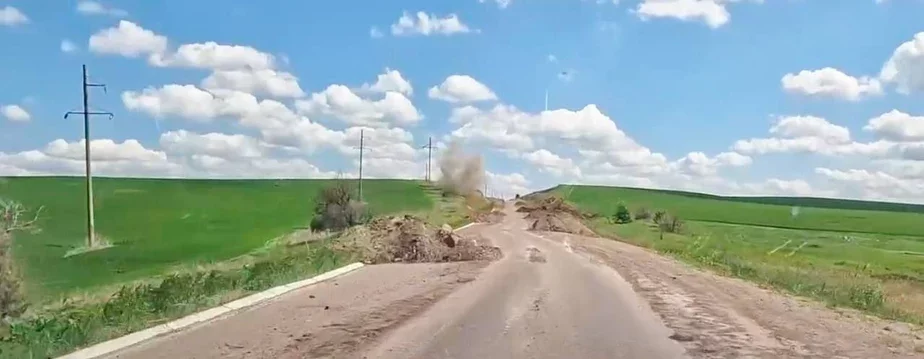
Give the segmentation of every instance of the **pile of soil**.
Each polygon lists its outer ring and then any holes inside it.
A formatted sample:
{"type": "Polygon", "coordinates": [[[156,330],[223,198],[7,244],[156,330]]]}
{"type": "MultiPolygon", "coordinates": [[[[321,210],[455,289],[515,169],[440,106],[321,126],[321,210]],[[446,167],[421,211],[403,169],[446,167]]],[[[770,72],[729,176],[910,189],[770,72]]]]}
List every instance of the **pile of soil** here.
{"type": "Polygon", "coordinates": [[[492,224],[501,222],[504,219],[505,215],[499,208],[495,208],[491,211],[486,213],[479,213],[475,214],[473,219],[475,222],[492,224]]]}
{"type": "Polygon", "coordinates": [[[501,255],[500,248],[477,244],[490,242],[457,234],[447,225],[437,229],[431,228],[423,221],[413,216],[406,215],[377,218],[367,225],[354,227],[346,231],[335,244],[344,250],[359,253],[361,262],[372,264],[398,262],[445,262],[491,260],[499,259],[501,255]]]}
{"type": "Polygon", "coordinates": [[[583,214],[576,208],[567,203],[559,197],[553,196],[547,196],[533,200],[521,200],[517,202],[518,212],[529,212],[540,211],[560,213],[566,213],[578,218],[582,218],[583,214]]]}
{"type": "Polygon", "coordinates": [[[553,196],[548,196],[533,200],[522,200],[517,202],[518,207],[517,211],[528,213],[524,218],[530,222],[529,229],[536,231],[549,231],[569,233],[587,236],[595,236],[594,232],[584,225],[581,219],[586,217],[576,208],[566,203],[563,199],[553,196]]]}

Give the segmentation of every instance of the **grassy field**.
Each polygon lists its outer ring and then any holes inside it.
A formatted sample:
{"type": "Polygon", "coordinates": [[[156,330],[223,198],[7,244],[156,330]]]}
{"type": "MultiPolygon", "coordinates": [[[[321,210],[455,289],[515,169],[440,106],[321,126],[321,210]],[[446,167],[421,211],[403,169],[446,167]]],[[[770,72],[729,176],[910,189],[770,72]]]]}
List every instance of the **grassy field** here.
{"type": "Polygon", "coordinates": [[[641,206],[668,210],[686,220],[735,224],[756,225],[782,228],[820,230],[839,232],[870,233],[918,236],[924,236],[924,214],[898,210],[903,207],[912,210],[917,208],[903,205],[888,206],[879,202],[843,201],[844,206],[851,209],[806,207],[820,202],[829,207],[836,205],[839,200],[804,198],[772,199],[765,197],[761,198],[723,197],[704,195],[695,196],[689,193],[628,188],[585,186],[561,186],[553,190],[568,196],[569,200],[581,206],[586,211],[607,214],[613,214],[621,200],[635,207],[641,206]],[[793,206],[799,206],[797,217],[792,215],[793,206]],[[882,208],[895,209],[890,211],[881,210],[882,208]],[[858,205],[865,203],[869,206],[858,205]]]}
{"type": "MultiPolygon", "coordinates": [[[[661,238],[656,226],[649,222],[637,221],[627,224],[616,224],[603,217],[591,220],[589,224],[599,233],[674,256],[687,262],[799,295],[813,298],[838,306],[860,309],[886,317],[924,324],[924,236],[924,225],[915,220],[924,217],[918,213],[802,207],[797,217],[793,220],[790,206],[750,202],[737,202],[733,199],[689,196],[657,191],[617,188],[568,186],[555,189],[583,210],[611,216],[619,202],[623,200],[632,210],[642,207],[667,210],[686,220],[683,231],[678,234],[667,233],[661,238]]],[[[880,204],[873,202],[873,208],[882,208],[880,204]]]]}
{"type": "MultiPolygon", "coordinates": [[[[19,233],[14,241],[14,254],[24,273],[30,301],[45,300],[103,286],[127,282],[160,274],[172,267],[216,263],[245,254],[264,245],[267,241],[307,225],[312,217],[313,198],[319,189],[330,181],[316,180],[185,180],[97,178],[94,182],[97,232],[115,246],[106,249],[64,258],[68,251],[81,246],[85,238],[85,209],[83,179],[59,177],[0,179],[0,196],[16,200],[31,208],[46,207],[38,224],[40,233],[19,233]]],[[[416,181],[386,180],[364,180],[364,196],[374,214],[428,211],[435,206],[433,197],[427,194],[416,181]]]]}

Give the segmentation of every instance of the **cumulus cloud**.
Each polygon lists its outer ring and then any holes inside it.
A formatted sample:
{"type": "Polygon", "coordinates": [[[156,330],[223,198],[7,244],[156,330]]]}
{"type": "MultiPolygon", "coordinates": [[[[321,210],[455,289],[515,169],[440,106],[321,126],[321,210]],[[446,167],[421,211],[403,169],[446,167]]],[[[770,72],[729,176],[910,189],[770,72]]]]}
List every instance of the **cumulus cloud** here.
{"type": "Polygon", "coordinates": [[[924,32],[920,32],[914,35],[912,39],[899,45],[884,65],[880,73],[880,78],[883,82],[894,84],[899,92],[906,93],[918,92],[924,90],[924,32]]]}
{"type": "Polygon", "coordinates": [[[478,0],[480,4],[481,3],[491,2],[495,3],[498,7],[498,8],[503,9],[507,8],[512,2],[512,0],[478,0]]]}
{"type": "Polygon", "coordinates": [[[643,0],[635,9],[637,16],[644,20],[652,18],[673,18],[685,21],[701,21],[713,28],[717,28],[728,23],[730,19],[730,15],[725,5],[725,1],[719,0],[643,0]]]}
{"type": "Polygon", "coordinates": [[[437,99],[453,103],[466,103],[497,100],[497,96],[490,88],[468,75],[450,75],[440,85],[429,88],[428,95],[430,98],[437,99]]]}
{"type": "Polygon", "coordinates": [[[7,105],[0,106],[0,113],[5,118],[10,121],[15,122],[27,122],[31,120],[31,114],[22,107],[15,104],[11,104],[7,105]]]}
{"type": "Polygon", "coordinates": [[[26,15],[16,8],[8,5],[0,8],[0,26],[16,26],[25,24],[30,22],[30,19],[26,15]]]}
{"type": "Polygon", "coordinates": [[[224,159],[247,158],[255,158],[263,156],[268,151],[268,146],[253,137],[240,134],[234,134],[212,133],[200,134],[183,130],[165,132],[160,136],[159,145],[167,152],[175,154],[200,155],[224,159]]]}
{"type": "Polygon", "coordinates": [[[322,115],[332,117],[352,125],[377,126],[382,126],[387,124],[414,125],[423,118],[411,101],[401,93],[392,91],[385,92],[383,99],[374,100],[361,97],[348,87],[343,85],[331,85],[322,92],[314,93],[308,99],[296,101],[296,106],[299,112],[309,115],[322,115]]]}
{"type": "Polygon", "coordinates": [[[66,39],[62,40],[60,46],[60,50],[65,53],[71,53],[76,51],[78,46],[71,41],[66,39]]]}
{"type": "Polygon", "coordinates": [[[413,94],[413,88],[410,82],[401,75],[400,71],[386,68],[384,73],[377,76],[376,82],[372,84],[366,83],[361,86],[361,91],[366,91],[380,93],[385,93],[390,91],[404,94],[409,96],[413,94]]]}
{"type": "Polygon", "coordinates": [[[258,70],[219,70],[215,71],[202,81],[202,87],[211,91],[220,90],[234,90],[259,95],[267,95],[273,97],[284,97],[297,98],[305,95],[298,82],[298,78],[290,73],[268,69],[258,70]]]}
{"type": "Polygon", "coordinates": [[[103,15],[115,17],[125,17],[129,15],[126,10],[108,6],[96,1],[82,0],[78,2],[76,12],[86,15],[103,15]]]}
{"type": "Polygon", "coordinates": [[[163,53],[167,48],[168,42],[166,37],[155,33],[129,21],[121,20],[116,27],[107,28],[99,31],[91,36],[89,40],[89,47],[90,51],[101,54],[114,54],[132,58],[138,57],[144,55],[154,55],[163,53]]]}
{"type": "Polygon", "coordinates": [[[803,70],[795,74],[791,73],[784,75],[781,81],[784,91],[809,96],[831,97],[854,101],[870,96],[882,94],[882,87],[878,79],[867,77],[856,78],[831,67],[827,67],[817,70],[803,70]]]}
{"type": "Polygon", "coordinates": [[[913,116],[897,110],[892,110],[869,120],[867,125],[863,129],[872,132],[880,138],[887,140],[898,142],[924,141],[924,117],[918,116],[913,116]]]}
{"type": "Polygon", "coordinates": [[[452,14],[442,17],[420,11],[413,15],[405,11],[397,22],[391,25],[391,33],[395,36],[409,36],[418,35],[422,36],[439,35],[449,35],[469,33],[473,31],[469,26],[463,23],[456,14],[452,14]]]}
{"type": "Polygon", "coordinates": [[[202,43],[193,43],[180,45],[173,53],[156,53],[149,59],[152,65],[162,67],[182,67],[221,70],[255,70],[273,69],[277,60],[275,56],[258,50],[249,46],[219,44],[212,41],[202,43]]]}

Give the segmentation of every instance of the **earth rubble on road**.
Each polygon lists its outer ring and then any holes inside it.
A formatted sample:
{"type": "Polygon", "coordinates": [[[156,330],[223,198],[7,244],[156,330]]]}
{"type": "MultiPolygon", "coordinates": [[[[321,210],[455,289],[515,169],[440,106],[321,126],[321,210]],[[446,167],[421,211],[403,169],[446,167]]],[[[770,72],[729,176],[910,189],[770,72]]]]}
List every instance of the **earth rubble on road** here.
{"type": "Polygon", "coordinates": [[[367,264],[375,264],[397,262],[415,263],[424,262],[456,262],[460,261],[495,260],[502,256],[499,248],[485,244],[490,242],[482,238],[457,233],[447,225],[434,229],[416,216],[406,215],[376,218],[367,225],[353,227],[345,231],[335,242],[335,248],[358,254],[361,261],[367,264]]]}

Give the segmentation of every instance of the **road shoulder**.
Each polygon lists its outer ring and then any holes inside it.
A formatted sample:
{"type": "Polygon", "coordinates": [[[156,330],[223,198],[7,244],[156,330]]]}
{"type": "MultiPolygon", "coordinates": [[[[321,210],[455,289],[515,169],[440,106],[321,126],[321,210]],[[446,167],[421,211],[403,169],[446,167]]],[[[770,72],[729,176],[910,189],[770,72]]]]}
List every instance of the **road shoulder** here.
{"type": "Polygon", "coordinates": [[[368,266],[348,275],[292,292],[232,316],[147,342],[112,355],[108,358],[171,358],[190,357],[257,358],[347,357],[375,342],[380,335],[426,309],[459,286],[474,280],[487,262],[462,262],[433,264],[391,264],[368,266]]]}
{"type": "Polygon", "coordinates": [[[742,280],[720,276],[659,255],[648,250],[613,240],[569,235],[558,233],[541,233],[544,238],[562,242],[566,241],[578,251],[612,267],[631,282],[637,293],[645,299],[675,333],[673,338],[683,344],[692,357],[765,357],[782,358],[805,357],[844,358],[904,358],[924,356],[924,332],[915,330],[908,324],[890,322],[849,310],[833,310],[811,301],[796,298],[758,287],[742,280]]]}

